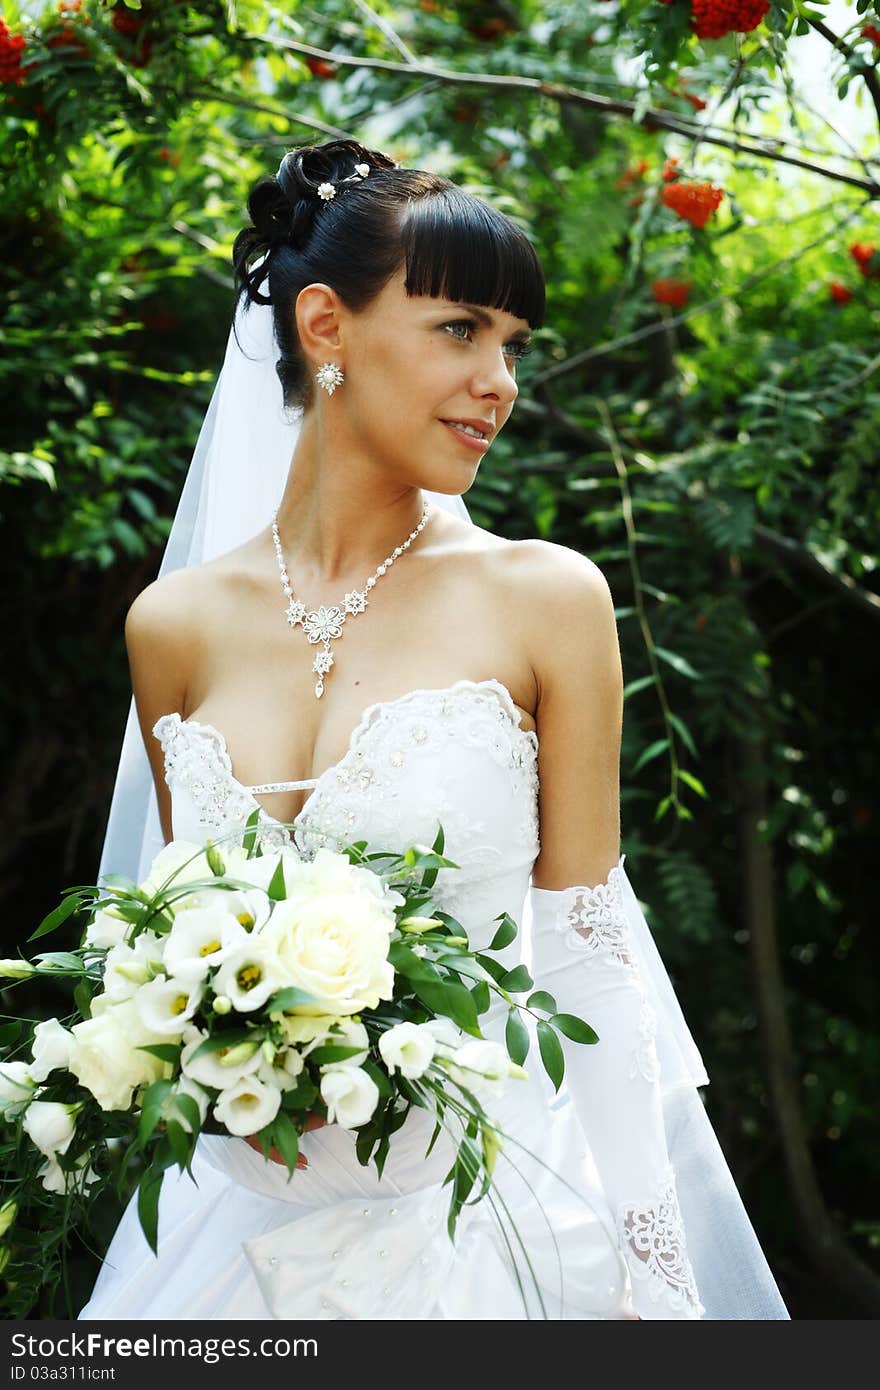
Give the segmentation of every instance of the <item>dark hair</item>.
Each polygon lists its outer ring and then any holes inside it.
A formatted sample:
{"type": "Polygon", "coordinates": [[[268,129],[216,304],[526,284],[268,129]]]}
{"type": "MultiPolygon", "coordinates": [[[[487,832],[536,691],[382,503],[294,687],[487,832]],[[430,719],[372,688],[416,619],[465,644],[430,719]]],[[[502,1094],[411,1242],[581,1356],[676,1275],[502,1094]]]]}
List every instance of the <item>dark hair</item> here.
{"type": "Polygon", "coordinates": [[[539,259],[528,237],[509,217],[445,178],[428,171],[398,167],[389,157],[351,140],[337,140],[296,149],[286,154],[277,176],[266,177],[253,187],[247,203],[252,224],[236,235],[233,254],[238,299],[272,305],[275,336],[280,355],[276,365],[286,406],[311,405],[315,390],[299,344],[295,320],[295,301],[303,287],[317,281],[331,285],[353,312],[366,307],[405,263],[407,295],[427,295],[493,307],[525,319],[534,328],[542,326],[545,310],[545,282],[539,259]],[[316,190],[325,181],[337,185],[335,196],[324,201],[316,190]],[[368,177],[360,179],[354,171],[357,164],[369,165],[368,177]]]}

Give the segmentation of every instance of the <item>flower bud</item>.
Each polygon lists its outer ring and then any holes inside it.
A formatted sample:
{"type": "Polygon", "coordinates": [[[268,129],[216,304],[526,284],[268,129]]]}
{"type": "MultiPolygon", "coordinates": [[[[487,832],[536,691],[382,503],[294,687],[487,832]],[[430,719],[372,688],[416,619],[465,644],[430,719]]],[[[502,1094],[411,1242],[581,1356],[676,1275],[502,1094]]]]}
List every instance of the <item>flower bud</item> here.
{"type": "Polygon", "coordinates": [[[228,995],[220,994],[214,997],[213,1005],[214,1011],[220,1015],[227,1015],[232,1009],[232,1002],[228,995]]]}
{"type": "Polygon", "coordinates": [[[207,841],[206,856],[208,864],[212,872],[216,876],[223,876],[225,873],[225,864],[219,852],[210,840],[207,841]]]}
{"type": "Polygon", "coordinates": [[[36,973],[37,967],[22,958],[5,958],[0,960],[0,978],[25,979],[36,973]]]}
{"type": "Polygon", "coordinates": [[[274,1063],[276,1052],[275,1044],[267,1037],[261,1044],[261,1050],[264,1058],[270,1066],[274,1063]]]}
{"type": "Polygon", "coordinates": [[[399,920],[396,925],[403,931],[413,933],[421,933],[442,927],[442,922],[436,918],[417,916],[410,916],[399,920]]]}
{"type": "Polygon", "coordinates": [[[221,1050],[218,1054],[218,1060],[222,1066],[233,1066],[249,1060],[260,1047],[260,1040],[251,1041],[245,1040],[229,1048],[225,1053],[221,1050]]]}
{"type": "Polygon", "coordinates": [[[149,967],[146,963],[135,961],[117,963],[114,970],[126,979],[136,984],[144,984],[154,977],[149,967]]]}
{"type": "Polygon", "coordinates": [[[0,1236],[3,1236],[13,1223],[17,1209],[17,1205],[14,1200],[9,1199],[0,1206],[0,1236]]]}

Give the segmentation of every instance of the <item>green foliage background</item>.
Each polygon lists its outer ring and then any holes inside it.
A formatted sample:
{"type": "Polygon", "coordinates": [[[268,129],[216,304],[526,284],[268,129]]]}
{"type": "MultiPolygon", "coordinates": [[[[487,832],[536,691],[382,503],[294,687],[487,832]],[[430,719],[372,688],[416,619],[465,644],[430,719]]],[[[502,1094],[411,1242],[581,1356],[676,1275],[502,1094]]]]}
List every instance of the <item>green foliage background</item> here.
{"type": "MultiPolygon", "coordinates": [[[[817,116],[796,93],[792,36],[812,31],[827,41],[838,98],[860,92],[863,111],[880,113],[874,0],[850,5],[847,29],[831,31],[825,6],[775,1],[756,29],[709,42],[691,34],[688,0],[455,0],[240,3],[81,0],[79,8],[4,5],[7,30],[26,36],[22,79],[0,82],[0,329],[2,566],[4,790],[0,855],[7,955],[15,952],[63,887],[96,874],[130,690],[121,631],[127,605],[155,574],[225,341],[231,304],[230,252],[249,186],[293,145],[344,135],[452,177],[520,221],[541,252],[549,288],[547,324],[522,369],[516,414],[466,500],[474,520],[511,537],[538,535],[587,552],[604,570],[616,599],[627,686],[623,759],[623,829],[627,863],[712,1078],[706,1106],[793,1318],[876,1316],[880,1216],[868,1180],[880,1137],[873,1088],[880,1064],[875,937],[878,621],[880,255],[877,130],[852,134],[817,116]],[[713,183],[725,196],[702,229],[662,205],[665,159],[678,159],[679,178],[713,183]],[[679,308],[658,304],[652,286],[667,278],[690,286],[679,308]]],[[[83,1304],[119,1212],[104,1210],[68,1273],[74,1311],[83,1304]]],[[[61,1012],[45,985],[39,995],[4,991],[5,1012],[61,1012]]],[[[63,1315],[63,1291],[48,1288],[33,1316],[63,1315]]]]}

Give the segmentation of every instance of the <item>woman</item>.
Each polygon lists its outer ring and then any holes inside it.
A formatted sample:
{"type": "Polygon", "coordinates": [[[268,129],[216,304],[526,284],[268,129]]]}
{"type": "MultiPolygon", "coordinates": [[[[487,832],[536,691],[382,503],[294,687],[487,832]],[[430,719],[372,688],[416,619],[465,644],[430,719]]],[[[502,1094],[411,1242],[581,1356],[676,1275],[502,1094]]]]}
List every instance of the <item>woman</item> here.
{"type": "MultiPolygon", "coordinates": [[[[293,841],[304,855],[339,838],[391,849],[433,840],[441,823],[453,869],[440,870],[435,891],[480,948],[491,940],[498,912],[509,911],[530,935],[531,974],[560,1010],[585,1016],[600,1035],[596,1046],[566,1046],[566,1079],[557,1095],[532,1051],[528,1082],[512,1083],[496,1117],[508,1136],[495,1172],[497,1192],[521,1238],[522,1287],[488,1199],[465,1210],[454,1247],[444,1232],[450,1154],[442,1141],[426,1156],[434,1123],[416,1110],[397,1133],[382,1177],[357,1163],[354,1134],[314,1117],[294,1176],[253,1141],[203,1135],[190,1177],[169,1173],[161,1196],[158,1258],[149,1251],[130,1203],[82,1318],[362,1318],[773,1319],[788,1317],[705,1114],[697,1087],[708,1081],[618,853],[622,674],[611,593],[598,567],[577,552],[536,540],[511,543],[472,524],[460,499],[517,400],[516,365],[544,314],[544,277],[531,243],[509,219],[439,176],[406,168],[350,140],[292,151],[254,190],[234,252],[242,306],[160,575],[133,603],[125,625],[137,719],[130,718],[101,867],[141,875],[163,841],[228,833],[260,805],[264,848],[293,841]],[[154,811],[144,813],[149,772],[155,789],[154,811]],[[299,411],[294,432],[278,411],[299,411]]],[[[505,1009],[480,1017],[485,1036],[503,1038],[505,1009]]]]}

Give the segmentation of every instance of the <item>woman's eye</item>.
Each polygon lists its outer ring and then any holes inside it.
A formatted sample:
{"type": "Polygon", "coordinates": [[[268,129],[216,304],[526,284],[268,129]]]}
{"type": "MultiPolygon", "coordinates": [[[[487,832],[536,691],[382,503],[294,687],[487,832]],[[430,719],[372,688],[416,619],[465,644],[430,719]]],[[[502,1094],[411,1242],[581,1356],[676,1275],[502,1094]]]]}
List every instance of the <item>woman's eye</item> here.
{"type": "MultiPolygon", "coordinates": [[[[520,341],[514,341],[508,345],[508,355],[520,360],[526,356],[532,349],[532,344],[520,341]]],[[[459,320],[443,325],[444,329],[454,329],[459,328],[469,331],[474,331],[478,326],[469,320],[459,320]]],[[[457,341],[466,341],[465,337],[458,337],[457,341]]],[[[451,336],[457,337],[456,333],[451,336]]]]}

